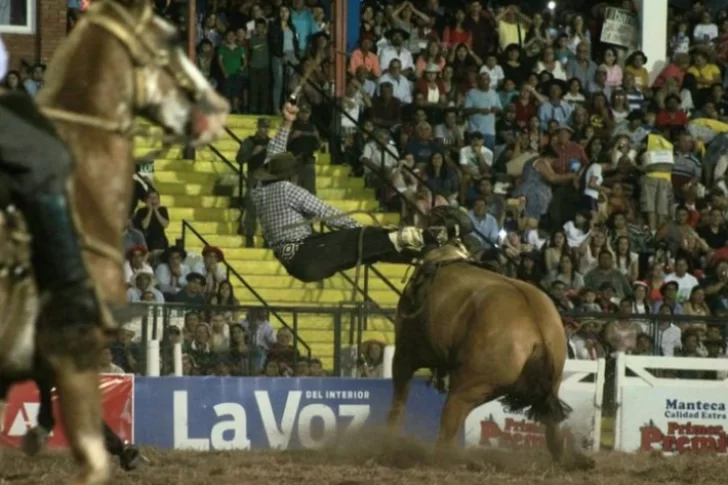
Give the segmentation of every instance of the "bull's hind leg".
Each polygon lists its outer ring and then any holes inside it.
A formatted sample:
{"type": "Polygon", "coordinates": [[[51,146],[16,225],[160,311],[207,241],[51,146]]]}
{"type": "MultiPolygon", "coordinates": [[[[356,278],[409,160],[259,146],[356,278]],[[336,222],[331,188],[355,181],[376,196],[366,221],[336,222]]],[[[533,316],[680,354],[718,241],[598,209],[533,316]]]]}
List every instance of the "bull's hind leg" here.
{"type": "Polygon", "coordinates": [[[437,447],[455,447],[460,432],[469,413],[477,406],[494,398],[493,388],[490,384],[483,382],[463,382],[460,376],[460,372],[453,372],[450,376],[450,389],[442,412],[440,430],[437,441],[437,447]]]}
{"type": "Polygon", "coordinates": [[[397,346],[393,357],[392,370],[393,394],[391,408],[388,417],[388,427],[391,432],[395,433],[399,431],[401,427],[401,421],[404,413],[412,379],[416,370],[415,366],[409,353],[406,348],[397,346]]]}

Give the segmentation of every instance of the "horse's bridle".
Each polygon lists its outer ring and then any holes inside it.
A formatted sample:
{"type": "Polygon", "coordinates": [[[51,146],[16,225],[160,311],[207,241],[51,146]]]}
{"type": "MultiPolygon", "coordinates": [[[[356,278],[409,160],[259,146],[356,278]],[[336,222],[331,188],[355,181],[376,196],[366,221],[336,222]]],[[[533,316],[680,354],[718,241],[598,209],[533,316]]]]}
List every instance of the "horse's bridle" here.
{"type": "Polygon", "coordinates": [[[123,45],[131,57],[134,67],[132,74],[133,90],[133,105],[132,116],[123,120],[111,120],[91,115],[55,108],[41,107],[42,112],[51,119],[87,126],[122,135],[130,138],[139,134],[147,134],[147,132],[134,132],[134,114],[147,108],[149,99],[145,84],[150,68],[164,71],[173,78],[178,88],[186,93],[192,101],[199,101],[203,93],[197,89],[193,80],[181,69],[175,69],[171,64],[171,54],[169,49],[152,45],[145,32],[154,18],[154,12],[148,3],[144,3],[142,11],[137,19],[122,6],[111,0],[103,0],[91,3],[86,12],[74,29],[87,28],[93,25],[101,28],[109,33],[123,45]]]}

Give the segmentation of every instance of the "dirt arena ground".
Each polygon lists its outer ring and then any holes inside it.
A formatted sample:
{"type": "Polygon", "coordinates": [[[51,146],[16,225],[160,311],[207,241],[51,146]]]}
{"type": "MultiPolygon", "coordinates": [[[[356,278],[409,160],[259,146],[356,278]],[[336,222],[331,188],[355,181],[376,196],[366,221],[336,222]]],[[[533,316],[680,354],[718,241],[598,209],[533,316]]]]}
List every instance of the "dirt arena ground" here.
{"type": "MultiPolygon", "coordinates": [[[[688,484],[692,485],[725,484],[726,458],[707,455],[686,455],[669,459],[657,454],[630,455],[606,452],[595,455],[596,468],[588,472],[566,472],[553,466],[545,452],[458,452],[446,457],[434,457],[429,448],[404,441],[375,439],[371,438],[321,451],[279,452],[218,452],[204,453],[145,449],[144,453],[151,462],[142,469],[127,474],[114,465],[113,485],[380,485],[481,485],[485,484],[532,485],[559,485],[574,484],[597,485],[688,484]]],[[[62,485],[68,483],[75,470],[69,453],[48,451],[31,460],[17,451],[5,449],[0,464],[0,485],[62,485]]]]}

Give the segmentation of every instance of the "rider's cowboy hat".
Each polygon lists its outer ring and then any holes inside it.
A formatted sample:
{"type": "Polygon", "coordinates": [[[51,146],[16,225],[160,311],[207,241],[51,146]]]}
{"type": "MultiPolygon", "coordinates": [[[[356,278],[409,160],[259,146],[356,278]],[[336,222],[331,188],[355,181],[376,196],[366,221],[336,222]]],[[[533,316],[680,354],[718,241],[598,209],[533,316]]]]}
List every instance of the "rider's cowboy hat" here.
{"type": "Polygon", "coordinates": [[[208,245],[203,248],[202,253],[203,258],[205,256],[208,254],[212,253],[216,255],[219,262],[223,262],[225,260],[223,251],[219,248],[215,246],[212,246],[208,245]]]}
{"type": "Polygon", "coordinates": [[[385,38],[390,39],[396,34],[400,34],[403,38],[403,40],[408,40],[410,37],[410,33],[407,31],[403,29],[398,27],[395,27],[388,30],[384,33],[385,38]]]}
{"type": "Polygon", "coordinates": [[[299,159],[290,152],[285,152],[272,157],[261,167],[254,172],[254,179],[262,181],[274,181],[287,179],[298,173],[299,166],[299,159]]]}

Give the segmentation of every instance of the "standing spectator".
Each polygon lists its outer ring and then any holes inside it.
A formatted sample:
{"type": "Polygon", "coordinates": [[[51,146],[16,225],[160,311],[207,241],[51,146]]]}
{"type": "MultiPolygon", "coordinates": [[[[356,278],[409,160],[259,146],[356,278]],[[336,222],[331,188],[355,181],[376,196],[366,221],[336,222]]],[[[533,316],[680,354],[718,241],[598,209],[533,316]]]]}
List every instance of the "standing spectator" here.
{"type": "Polygon", "coordinates": [[[39,90],[43,87],[45,82],[44,78],[46,67],[42,64],[35,64],[32,69],[32,76],[24,81],[23,85],[26,91],[30,96],[34,97],[38,94],[39,90]]]}
{"type": "Polygon", "coordinates": [[[195,272],[189,272],[185,278],[186,280],[186,285],[174,295],[172,301],[176,303],[181,303],[187,305],[196,305],[201,306],[206,305],[207,301],[204,290],[205,290],[206,278],[202,274],[195,272]]]}
{"type": "Polygon", "coordinates": [[[152,257],[156,257],[169,247],[169,243],[166,234],[166,229],[169,225],[169,216],[167,208],[161,205],[160,197],[158,192],[152,190],[147,195],[145,203],[145,207],[138,209],[133,218],[135,227],[142,231],[145,237],[146,243],[152,257]]]}
{"type": "Polygon", "coordinates": [[[288,7],[280,6],[276,18],[269,25],[268,35],[269,39],[269,49],[271,53],[271,62],[273,82],[273,111],[278,113],[282,105],[285,90],[292,74],[292,70],[289,64],[298,65],[300,48],[299,35],[291,20],[291,13],[288,7]]]}
{"type": "Polygon", "coordinates": [[[351,55],[349,63],[349,73],[358,75],[358,70],[363,67],[366,74],[365,78],[370,80],[379,78],[382,73],[379,59],[372,49],[374,45],[374,37],[370,34],[362,34],[359,43],[359,48],[354,50],[351,55]]]}
{"type": "Polygon", "coordinates": [[[197,54],[196,62],[199,70],[211,84],[215,87],[217,86],[217,81],[213,75],[214,52],[214,48],[211,42],[204,38],[198,45],[196,50],[197,54]]]}
{"type": "Polygon", "coordinates": [[[442,41],[443,47],[447,50],[453,49],[457,44],[464,44],[472,49],[472,33],[465,27],[466,13],[462,8],[457,8],[455,11],[455,15],[452,24],[444,28],[442,41]]]}
{"type": "Polygon", "coordinates": [[[236,34],[234,30],[228,30],[224,36],[224,42],[218,47],[218,62],[220,71],[223,77],[223,92],[225,96],[231,104],[232,113],[239,113],[241,108],[240,102],[243,86],[243,72],[247,65],[247,58],[245,49],[236,42],[236,34]]]}
{"type": "Polygon", "coordinates": [[[311,120],[311,107],[305,104],[300,104],[298,116],[292,126],[288,144],[289,150],[301,160],[298,177],[298,184],[313,194],[316,195],[316,165],[315,152],[320,148],[321,144],[319,132],[316,126],[311,120]]]}
{"type": "Polygon", "coordinates": [[[548,127],[549,122],[554,121],[560,126],[566,126],[570,120],[573,110],[572,106],[568,102],[563,100],[562,98],[566,91],[566,83],[560,80],[552,80],[548,85],[548,93],[549,95],[548,102],[541,104],[538,110],[538,116],[541,123],[541,129],[545,131],[548,127]]]}
{"type": "Polygon", "coordinates": [[[469,15],[464,22],[463,26],[472,34],[472,51],[482,59],[487,53],[497,49],[498,44],[496,20],[489,10],[484,8],[479,0],[474,0],[469,3],[470,8],[469,15]]]}
{"type": "Polygon", "coordinates": [[[268,37],[267,28],[268,22],[264,19],[259,18],[255,20],[255,28],[249,40],[250,92],[250,111],[254,114],[270,114],[271,94],[271,55],[270,42],[268,37]]]}
{"type": "Polygon", "coordinates": [[[306,52],[308,46],[309,38],[316,30],[316,24],[311,10],[305,6],[304,0],[292,0],[292,6],[290,10],[290,17],[293,25],[298,35],[297,39],[299,52],[306,52]]]}
{"type": "Polygon", "coordinates": [[[477,132],[483,135],[485,145],[490,151],[494,150],[496,133],[495,128],[495,117],[503,111],[498,93],[490,88],[490,76],[486,73],[479,75],[477,87],[469,90],[465,96],[463,107],[468,120],[468,130],[470,133],[477,132]]]}
{"type": "Polygon", "coordinates": [[[246,240],[246,247],[255,247],[254,238],[257,227],[257,213],[250,197],[251,192],[257,183],[255,176],[256,170],[262,166],[265,160],[267,152],[266,150],[270,139],[268,135],[269,129],[269,120],[266,118],[259,118],[257,122],[257,129],[255,133],[244,140],[240,147],[236,159],[239,164],[247,164],[246,179],[245,210],[245,214],[242,221],[243,230],[246,240]]]}

